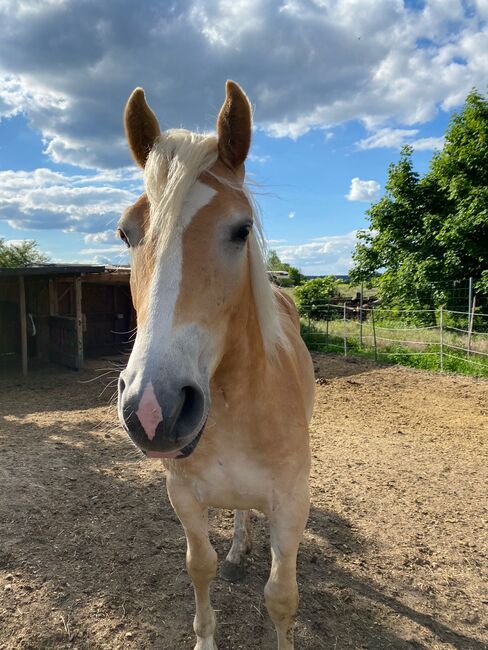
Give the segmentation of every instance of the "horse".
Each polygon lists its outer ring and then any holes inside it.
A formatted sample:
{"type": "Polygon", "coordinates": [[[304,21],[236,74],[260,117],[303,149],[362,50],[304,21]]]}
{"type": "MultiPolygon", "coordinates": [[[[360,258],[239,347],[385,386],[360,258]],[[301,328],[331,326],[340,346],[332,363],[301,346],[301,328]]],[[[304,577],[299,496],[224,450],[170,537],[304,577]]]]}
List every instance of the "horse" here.
{"type": "Polygon", "coordinates": [[[296,573],[297,552],[308,517],[310,457],[308,428],[314,400],[314,375],[311,357],[300,335],[300,321],[292,299],[270,284],[265,267],[262,229],[253,197],[244,181],[244,164],[251,144],[252,116],[250,101],[237,83],[227,80],[225,99],[217,119],[217,136],[177,129],[161,132],[157,118],[148,105],[142,88],[136,88],[128,99],[124,114],[125,131],[133,159],[143,170],[145,191],[135,204],[126,210],[118,225],[118,232],[131,251],[131,291],[137,315],[137,335],[126,367],[120,375],[118,389],[118,418],[132,441],[148,458],[163,459],[168,497],[184,529],[187,541],[186,566],[194,588],[196,611],[193,625],[197,640],[195,650],[214,650],[216,618],[210,602],[210,585],[217,572],[217,556],[208,536],[208,507],[235,510],[235,527],[231,548],[221,568],[221,576],[232,581],[241,577],[246,554],[251,550],[250,509],[258,510],[269,519],[272,568],[264,591],[266,607],[275,626],[279,650],[292,650],[294,620],[298,605],[296,573]]]}

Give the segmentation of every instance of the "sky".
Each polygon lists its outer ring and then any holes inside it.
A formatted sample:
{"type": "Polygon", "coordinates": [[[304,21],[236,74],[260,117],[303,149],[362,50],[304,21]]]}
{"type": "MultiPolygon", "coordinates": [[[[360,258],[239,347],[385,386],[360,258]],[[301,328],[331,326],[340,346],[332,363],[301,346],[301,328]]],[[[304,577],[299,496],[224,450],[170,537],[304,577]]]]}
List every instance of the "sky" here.
{"type": "Polygon", "coordinates": [[[242,85],[254,107],[253,145],[246,166],[260,205],[269,246],[305,274],[345,274],[350,270],[357,231],[368,227],[365,210],[383,194],[389,164],[397,161],[402,144],[413,145],[415,169],[425,173],[435,149],[439,149],[451,115],[459,109],[472,86],[485,93],[488,79],[488,0],[147,0],[143,3],[123,0],[0,0],[0,237],[10,242],[33,238],[54,262],[128,263],[127,251],[114,234],[120,214],[143,190],[141,173],[131,162],[121,123],[124,105],[133,88],[141,85],[163,128],[181,127],[201,131],[213,131],[229,77],[242,85]]]}

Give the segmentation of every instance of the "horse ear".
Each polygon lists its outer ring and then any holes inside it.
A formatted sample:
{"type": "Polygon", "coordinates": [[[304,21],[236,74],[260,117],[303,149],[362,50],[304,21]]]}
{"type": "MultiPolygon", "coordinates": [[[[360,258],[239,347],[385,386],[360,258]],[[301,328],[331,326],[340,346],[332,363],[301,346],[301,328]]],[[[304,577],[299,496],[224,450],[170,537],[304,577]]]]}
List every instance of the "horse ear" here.
{"type": "Polygon", "coordinates": [[[233,169],[238,169],[244,162],[247,156],[251,142],[252,118],[252,111],[250,103],[246,95],[237,83],[229,80],[226,83],[226,98],[219,113],[217,121],[218,148],[220,157],[224,163],[233,169]]]}
{"type": "Polygon", "coordinates": [[[158,121],[155,115],[148,105],[145,98],[144,90],[139,87],[133,91],[127,102],[124,113],[124,124],[126,135],[132,155],[136,163],[142,167],[145,166],[149,153],[156,139],[160,134],[160,129],[158,121]]]}

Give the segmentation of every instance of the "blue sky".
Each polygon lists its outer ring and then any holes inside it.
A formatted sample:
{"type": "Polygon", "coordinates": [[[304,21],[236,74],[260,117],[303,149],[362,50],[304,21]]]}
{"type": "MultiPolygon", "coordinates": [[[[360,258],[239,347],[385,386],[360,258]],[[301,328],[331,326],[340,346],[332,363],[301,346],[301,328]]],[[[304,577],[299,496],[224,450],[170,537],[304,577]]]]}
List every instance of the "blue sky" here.
{"type": "Polygon", "coordinates": [[[120,213],[142,190],[141,175],[132,164],[124,141],[121,116],[126,99],[134,87],[142,84],[163,128],[212,129],[223,97],[226,78],[240,82],[253,103],[255,124],[253,146],[246,170],[255,181],[268,239],[283,259],[311,274],[348,272],[357,229],[366,227],[365,209],[382,194],[389,163],[397,161],[401,144],[412,143],[417,171],[425,171],[435,148],[442,146],[442,137],[452,112],[459,108],[471,86],[484,91],[488,77],[488,0],[439,0],[403,2],[399,0],[214,0],[146,1],[143,6],[128,0],[105,0],[102,4],[84,0],[0,1],[0,236],[10,241],[33,238],[54,261],[127,263],[126,252],[113,233],[120,213]]]}

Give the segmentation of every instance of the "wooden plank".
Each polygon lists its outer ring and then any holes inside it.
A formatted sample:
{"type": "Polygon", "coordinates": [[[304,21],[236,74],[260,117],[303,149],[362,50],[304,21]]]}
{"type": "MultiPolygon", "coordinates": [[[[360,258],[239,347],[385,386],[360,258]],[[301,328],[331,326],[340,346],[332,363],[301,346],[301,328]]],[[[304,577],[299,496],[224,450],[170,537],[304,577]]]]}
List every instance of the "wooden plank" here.
{"type": "Polygon", "coordinates": [[[49,281],[49,315],[54,316],[58,314],[57,288],[55,281],[51,278],[49,281]]]}
{"type": "Polygon", "coordinates": [[[83,276],[83,281],[90,284],[99,284],[122,285],[129,285],[130,281],[130,273],[117,274],[113,273],[105,273],[107,274],[87,275],[83,276]]]}
{"type": "Polygon", "coordinates": [[[22,370],[23,377],[27,375],[28,368],[27,345],[27,326],[26,305],[25,282],[24,275],[19,275],[19,298],[20,318],[21,340],[21,348],[22,370]]]}
{"type": "Polygon", "coordinates": [[[82,369],[84,364],[83,355],[83,327],[82,304],[82,284],[81,277],[76,277],[74,282],[75,296],[75,325],[76,347],[76,369],[82,369]]]}
{"type": "Polygon", "coordinates": [[[78,365],[76,330],[76,321],[74,317],[51,316],[49,320],[50,348],[50,359],[52,362],[76,369],[78,365]]]}

